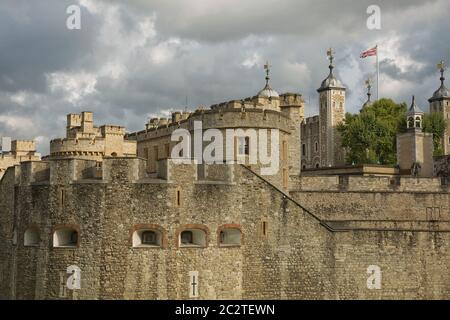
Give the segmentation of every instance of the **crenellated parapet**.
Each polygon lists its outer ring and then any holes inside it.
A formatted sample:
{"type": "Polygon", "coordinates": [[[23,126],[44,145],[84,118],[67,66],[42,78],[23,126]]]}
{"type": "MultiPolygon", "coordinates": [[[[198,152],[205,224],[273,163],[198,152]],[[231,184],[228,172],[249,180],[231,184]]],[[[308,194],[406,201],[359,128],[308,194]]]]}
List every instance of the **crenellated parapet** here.
{"type": "Polygon", "coordinates": [[[80,114],[69,114],[67,117],[67,132],[65,138],[56,139],[50,140],[50,155],[46,159],[65,158],[76,158],[99,161],[102,161],[104,156],[123,156],[132,157],[136,156],[136,141],[129,141],[125,139],[126,132],[125,127],[114,125],[104,125],[96,128],[93,123],[93,112],[83,112],[80,114]]]}
{"type": "Polygon", "coordinates": [[[220,164],[204,165],[206,164],[199,165],[196,160],[180,159],[163,159],[158,162],[158,171],[156,175],[148,175],[146,168],[146,160],[140,158],[118,157],[105,157],[102,163],[93,160],[75,159],[60,159],[44,161],[26,161],[9,169],[14,171],[15,179],[15,184],[19,186],[27,186],[37,184],[60,185],[67,185],[78,182],[91,183],[173,183],[177,184],[182,183],[186,183],[190,184],[198,182],[211,183],[231,183],[233,180],[234,165],[220,164]]]}
{"type": "Polygon", "coordinates": [[[11,144],[11,152],[5,153],[0,153],[0,179],[1,179],[7,168],[17,165],[25,161],[36,161],[40,160],[40,155],[36,153],[36,145],[34,140],[14,140],[11,144]]]}
{"type": "Polygon", "coordinates": [[[183,119],[175,123],[164,118],[160,119],[151,119],[145,130],[133,133],[127,135],[127,139],[137,138],[137,142],[161,137],[170,136],[175,130],[180,128],[189,130],[193,130],[194,121],[201,121],[203,130],[214,128],[215,129],[238,128],[276,128],[286,132],[290,132],[289,125],[290,118],[283,113],[274,111],[255,108],[221,108],[217,107],[213,109],[203,110],[198,110],[190,115],[188,119],[183,119]]]}
{"type": "Polygon", "coordinates": [[[302,176],[294,181],[292,181],[291,192],[360,192],[364,193],[371,192],[376,193],[380,192],[393,193],[407,192],[418,193],[426,192],[427,193],[448,193],[450,190],[450,185],[444,180],[438,177],[432,178],[419,178],[404,176],[387,177],[379,176],[339,176],[302,176]]]}

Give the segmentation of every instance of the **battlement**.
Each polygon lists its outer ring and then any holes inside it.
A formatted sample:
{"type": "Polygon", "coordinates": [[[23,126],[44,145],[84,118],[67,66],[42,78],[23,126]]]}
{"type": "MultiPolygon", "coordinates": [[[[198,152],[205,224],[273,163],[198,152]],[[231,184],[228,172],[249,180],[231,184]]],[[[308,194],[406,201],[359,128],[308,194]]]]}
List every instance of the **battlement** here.
{"type": "Polygon", "coordinates": [[[67,117],[67,128],[69,129],[82,126],[81,125],[81,114],[68,114],[67,117]]]}
{"type": "Polygon", "coordinates": [[[101,135],[104,137],[109,134],[125,136],[125,127],[121,126],[113,125],[104,125],[100,127],[100,129],[101,135]]]}
{"type": "Polygon", "coordinates": [[[304,102],[305,102],[301,94],[293,93],[289,93],[289,92],[280,95],[280,105],[281,107],[292,106],[303,106],[304,102]]]}
{"type": "Polygon", "coordinates": [[[128,156],[136,156],[136,141],[125,141],[126,132],[125,127],[117,125],[104,125],[100,127],[93,126],[93,113],[86,111],[79,114],[71,114],[67,115],[67,129],[65,138],[54,139],[50,141],[50,154],[49,159],[60,158],[81,158],[89,160],[101,161],[105,155],[128,156]]]}
{"type": "Polygon", "coordinates": [[[309,117],[305,118],[304,124],[308,125],[308,124],[312,125],[313,124],[319,123],[319,118],[320,120],[319,116],[316,115],[316,116],[309,117]]]}
{"type": "Polygon", "coordinates": [[[14,152],[35,152],[36,150],[36,145],[34,140],[13,140],[11,143],[11,151],[14,152]]]}
{"type": "Polygon", "coordinates": [[[370,176],[303,176],[292,182],[291,190],[294,192],[298,191],[315,192],[403,192],[424,192],[434,193],[450,192],[449,186],[445,181],[440,178],[420,178],[401,176],[394,177],[370,176]]]}
{"type": "Polygon", "coordinates": [[[150,119],[151,126],[147,126],[147,129],[138,132],[125,135],[127,139],[132,139],[136,137],[138,142],[139,141],[171,135],[173,131],[179,128],[193,130],[193,121],[201,121],[204,130],[212,128],[216,129],[235,128],[276,128],[286,132],[290,132],[289,126],[290,118],[284,113],[272,110],[266,110],[258,108],[246,109],[237,108],[231,109],[224,109],[216,108],[190,114],[188,119],[175,123],[169,122],[168,120],[161,122],[161,119],[150,119]]]}
{"type": "Polygon", "coordinates": [[[37,183],[41,184],[44,183],[54,185],[65,184],[69,184],[77,182],[100,183],[107,183],[117,181],[125,182],[148,183],[160,183],[164,181],[167,183],[183,183],[206,182],[215,183],[226,182],[231,183],[234,177],[234,169],[233,165],[220,164],[214,165],[199,165],[195,160],[181,159],[165,159],[158,161],[158,169],[156,177],[148,175],[146,168],[146,160],[140,158],[118,157],[105,157],[102,162],[92,160],[78,159],[60,159],[44,161],[27,161],[13,167],[15,171],[17,185],[28,185],[37,183]]]}

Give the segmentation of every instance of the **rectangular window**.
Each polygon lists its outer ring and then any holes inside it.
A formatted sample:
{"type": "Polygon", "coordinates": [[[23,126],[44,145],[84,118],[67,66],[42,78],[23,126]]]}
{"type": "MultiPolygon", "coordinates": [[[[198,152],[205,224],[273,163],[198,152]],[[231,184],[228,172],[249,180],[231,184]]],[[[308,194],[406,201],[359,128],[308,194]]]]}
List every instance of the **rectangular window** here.
{"type": "Polygon", "coordinates": [[[176,194],[176,202],[177,206],[181,206],[181,190],[177,189],[176,194]]]}
{"type": "Polygon", "coordinates": [[[238,155],[249,155],[249,150],[250,138],[248,137],[238,137],[238,155]]]}
{"type": "Polygon", "coordinates": [[[263,221],[262,224],[262,234],[263,236],[267,236],[267,232],[268,224],[266,221],[263,221]]]}
{"type": "Polygon", "coordinates": [[[65,202],[65,191],[62,187],[59,192],[59,206],[62,207],[64,206],[65,202]]]}
{"type": "Polygon", "coordinates": [[[168,144],[165,144],[165,149],[166,157],[169,158],[170,158],[170,143],[166,143],[168,144]]]}
{"type": "Polygon", "coordinates": [[[305,156],[306,156],[306,146],[304,143],[302,146],[302,155],[305,156]]]}
{"type": "Polygon", "coordinates": [[[154,161],[158,161],[159,159],[158,150],[158,146],[154,146],[153,149],[153,153],[154,161]]]}

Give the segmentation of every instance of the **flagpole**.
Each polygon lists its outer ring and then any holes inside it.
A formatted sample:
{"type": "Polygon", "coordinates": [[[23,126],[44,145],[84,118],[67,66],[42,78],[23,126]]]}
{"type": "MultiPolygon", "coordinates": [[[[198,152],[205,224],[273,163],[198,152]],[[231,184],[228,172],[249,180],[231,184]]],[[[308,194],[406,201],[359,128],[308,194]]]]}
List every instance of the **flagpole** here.
{"type": "Polygon", "coordinates": [[[376,46],[377,49],[376,53],[377,51],[376,59],[377,75],[377,100],[379,100],[379,54],[378,43],[376,46]]]}

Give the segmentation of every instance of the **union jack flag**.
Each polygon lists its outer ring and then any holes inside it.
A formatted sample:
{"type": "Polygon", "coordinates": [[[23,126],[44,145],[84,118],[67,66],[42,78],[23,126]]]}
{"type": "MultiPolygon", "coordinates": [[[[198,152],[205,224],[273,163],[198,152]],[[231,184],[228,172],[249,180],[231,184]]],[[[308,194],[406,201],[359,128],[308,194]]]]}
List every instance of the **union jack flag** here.
{"type": "Polygon", "coordinates": [[[371,56],[376,56],[377,54],[377,46],[375,46],[375,47],[361,53],[360,58],[365,58],[371,56]]]}

